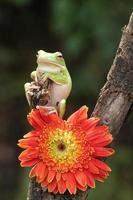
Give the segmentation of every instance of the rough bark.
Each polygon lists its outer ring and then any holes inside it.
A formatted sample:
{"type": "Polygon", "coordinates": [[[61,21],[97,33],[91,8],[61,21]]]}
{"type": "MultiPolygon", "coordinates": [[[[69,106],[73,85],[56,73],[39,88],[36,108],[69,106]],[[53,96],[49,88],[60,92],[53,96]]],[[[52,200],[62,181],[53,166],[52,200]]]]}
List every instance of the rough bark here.
{"type": "Polygon", "coordinates": [[[97,102],[93,112],[93,116],[99,116],[104,124],[108,125],[114,137],[118,133],[131,107],[133,103],[133,12],[128,23],[128,25],[124,27],[122,37],[113,63],[109,72],[107,76],[107,81],[101,91],[97,102]]]}
{"type": "MultiPolygon", "coordinates": [[[[126,118],[133,103],[133,14],[132,14],[129,21],[128,25],[124,27],[122,37],[113,63],[107,77],[107,81],[101,91],[92,115],[100,117],[103,124],[105,124],[109,126],[112,133],[114,137],[119,131],[126,118]]],[[[71,195],[68,193],[63,194],[63,195],[48,193],[47,190],[42,190],[42,188],[36,183],[34,179],[31,179],[29,186],[29,190],[27,200],[87,200],[87,191],[85,192],[78,191],[77,195],[71,195]]]]}

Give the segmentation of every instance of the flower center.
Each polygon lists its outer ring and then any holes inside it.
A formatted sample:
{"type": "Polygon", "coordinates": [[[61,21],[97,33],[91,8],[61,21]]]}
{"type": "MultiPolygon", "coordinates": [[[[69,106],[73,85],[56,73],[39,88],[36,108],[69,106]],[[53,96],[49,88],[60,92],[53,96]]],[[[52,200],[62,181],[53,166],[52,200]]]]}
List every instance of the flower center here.
{"type": "Polygon", "coordinates": [[[65,144],[61,143],[56,147],[61,151],[64,151],[66,148],[65,144]]]}
{"type": "Polygon", "coordinates": [[[77,138],[75,133],[69,130],[65,130],[57,128],[56,129],[52,131],[49,135],[48,142],[48,153],[51,159],[55,161],[54,162],[59,164],[70,165],[74,163],[76,163],[75,162],[79,156],[81,151],[81,146],[80,142],[77,138]]]}

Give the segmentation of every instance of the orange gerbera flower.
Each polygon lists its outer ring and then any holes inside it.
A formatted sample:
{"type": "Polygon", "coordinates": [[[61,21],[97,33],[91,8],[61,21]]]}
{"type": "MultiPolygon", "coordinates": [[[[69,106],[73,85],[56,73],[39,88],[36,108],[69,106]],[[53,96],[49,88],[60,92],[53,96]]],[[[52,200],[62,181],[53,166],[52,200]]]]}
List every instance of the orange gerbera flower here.
{"type": "Polygon", "coordinates": [[[33,109],[28,116],[29,123],[33,126],[34,130],[25,135],[23,139],[19,140],[18,145],[22,148],[26,149],[20,154],[19,158],[22,167],[28,167],[33,166],[30,172],[29,177],[36,177],[36,181],[41,184],[42,187],[47,187],[49,192],[59,193],[63,193],[67,190],[72,194],[76,193],[77,189],[84,191],[89,187],[94,188],[95,186],[95,180],[103,181],[108,175],[111,170],[105,163],[100,160],[102,157],[106,157],[111,156],[114,152],[113,148],[104,147],[112,142],[112,136],[109,132],[108,127],[103,125],[99,125],[100,119],[94,117],[87,119],[87,114],[88,108],[84,106],[74,113],[66,120],[60,119],[56,113],[48,113],[48,110],[43,108],[33,109]]]}

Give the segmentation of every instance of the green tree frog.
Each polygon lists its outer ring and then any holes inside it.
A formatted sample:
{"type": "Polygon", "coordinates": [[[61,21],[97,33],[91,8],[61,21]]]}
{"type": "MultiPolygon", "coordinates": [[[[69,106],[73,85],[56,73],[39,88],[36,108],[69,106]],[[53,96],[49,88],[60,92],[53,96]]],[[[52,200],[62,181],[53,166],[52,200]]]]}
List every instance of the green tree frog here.
{"type": "Polygon", "coordinates": [[[64,59],[61,53],[60,52],[50,53],[46,52],[42,50],[39,50],[37,56],[37,63],[38,65],[35,72],[34,70],[31,74],[31,78],[32,78],[34,82],[30,83],[26,83],[25,86],[26,96],[29,103],[30,105],[30,97],[31,99],[33,89],[36,89],[43,86],[47,80],[48,78],[51,82],[50,93],[51,106],[57,109],[61,117],[64,115],[66,103],[66,100],[69,95],[71,90],[72,84],[71,78],[66,66],[64,59]],[[33,84],[33,83],[37,83],[38,84],[33,84]]]}

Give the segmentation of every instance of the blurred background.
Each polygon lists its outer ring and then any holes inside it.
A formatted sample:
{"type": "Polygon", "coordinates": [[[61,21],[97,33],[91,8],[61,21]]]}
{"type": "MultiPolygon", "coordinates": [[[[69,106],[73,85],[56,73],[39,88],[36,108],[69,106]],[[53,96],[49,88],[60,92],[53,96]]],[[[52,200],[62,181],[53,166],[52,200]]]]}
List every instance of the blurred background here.
{"type": "MultiPolygon", "coordinates": [[[[18,155],[21,151],[17,146],[17,140],[21,138],[30,128],[26,120],[26,116],[30,109],[26,101],[23,86],[25,82],[30,81],[30,72],[36,69],[36,54],[39,48],[49,52],[62,51],[73,81],[73,88],[67,104],[67,110],[66,117],[75,110],[84,104],[89,105],[91,114],[95,104],[100,90],[106,80],[106,76],[114,58],[121,36],[124,25],[128,23],[129,16],[133,10],[133,0],[114,0],[110,1],[102,0],[88,0],[84,1],[70,0],[4,0],[0,2],[0,93],[0,200],[25,200],[28,186],[28,170],[23,169],[19,166],[18,155]]],[[[115,140],[114,144],[117,154],[107,161],[112,168],[113,172],[104,184],[97,183],[96,189],[90,191],[88,199],[98,200],[99,196],[104,200],[129,200],[133,199],[133,174],[132,170],[133,162],[133,129],[132,124],[133,120],[133,116],[129,116],[119,135],[115,140]]]]}

